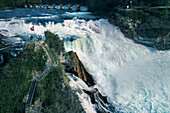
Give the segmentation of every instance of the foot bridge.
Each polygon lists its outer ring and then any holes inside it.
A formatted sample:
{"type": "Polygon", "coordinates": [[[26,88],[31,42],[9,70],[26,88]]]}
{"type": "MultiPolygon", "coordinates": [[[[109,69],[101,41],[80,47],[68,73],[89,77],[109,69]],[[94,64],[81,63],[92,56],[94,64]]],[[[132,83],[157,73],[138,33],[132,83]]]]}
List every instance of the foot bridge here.
{"type": "Polygon", "coordinates": [[[80,4],[24,4],[23,7],[26,8],[38,8],[47,9],[51,9],[66,10],[81,11],[85,11],[83,12],[88,11],[88,7],[80,4]]]}

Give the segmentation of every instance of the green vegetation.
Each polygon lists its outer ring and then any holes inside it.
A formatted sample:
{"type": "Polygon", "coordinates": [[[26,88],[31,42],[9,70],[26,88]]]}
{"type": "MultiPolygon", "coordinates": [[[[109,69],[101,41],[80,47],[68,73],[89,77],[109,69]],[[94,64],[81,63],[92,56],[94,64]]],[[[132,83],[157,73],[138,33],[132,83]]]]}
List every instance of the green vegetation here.
{"type": "MultiPolygon", "coordinates": [[[[73,113],[79,113],[83,112],[83,109],[78,99],[77,95],[73,92],[68,84],[68,80],[65,74],[63,65],[60,63],[58,63],[58,66],[53,69],[38,85],[37,89],[36,90],[35,97],[34,101],[40,98],[40,100],[42,103],[42,107],[43,107],[42,111],[46,113],[66,113],[64,112],[73,113]]],[[[55,35],[50,32],[46,31],[45,34],[47,38],[46,43],[47,41],[48,46],[50,51],[49,51],[53,58],[59,61],[60,50],[64,52],[63,42],[59,39],[58,35],[55,35]],[[55,53],[57,54],[54,54],[55,53]]]]}
{"type": "Polygon", "coordinates": [[[25,0],[0,0],[0,9],[9,8],[15,8],[22,7],[22,4],[25,3],[25,0]]]}
{"type": "MultiPolygon", "coordinates": [[[[33,44],[26,44],[24,49],[25,50],[21,51],[20,55],[14,58],[10,58],[6,65],[2,67],[0,67],[0,113],[21,113],[25,112],[26,104],[26,96],[28,93],[31,83],[33,79],[33,75],[37,73],[41,73],[45,70],[46,66],[45,64],[47,60],[47,56],[45,52],[41,47],[41,46],[35,50],[35,45],[33,44]]],[[[59,39],[58,35],[55,35],[50,32],[45,32],[45,33],[47,37],[46,41],[49,48],[48,50],[47,50],[52,58],[57,62],[58,62],[58,65],[52,69],[46,77],[38,83],[33,100],[33,104],[34,104],[36,100],[40,100],[40,102],[41,112],[50,113],[66,113],[64,112],[73,113],[79,113],[84,112],[83,108],[81,105],[77,95],[71,89],[68,82],[68,79],[65,74],[63,65],[61,64],[59,60],[59,56],[61,51],[64,52],[63,42],[59,39]]],[[[34,110],[37,111],[36,104],[34,110]]],[[[29,109],[26,110],[29,111],[29,109]]]]}
{"type": "Polygon", "coordinates": [[[170,13],[168,9],[169,8],[166,8],[162,10],[155,9],[150,11],[151,15],[152,15],[159,18],[164,19],[170,19],[170,13]]]}
{"type": "Polygon", "coordinates": [[[42,111],[46,113],[67,113],[65,112],[72,113],[79,113],[83,112],[83,109],[80,103],[76,94],[71,90],[70,86],[68,86],[64,79],[65,77],[65,73],[63,73],[63,66],[60,64],[50,72],[46,77],[46,78],[41,81],[38,85],[37,89],[36,90],[35,99],[41,98],[40,99],[40,100],[42,103],[42,107],[43,107],[42,111]]]}
{"type": "Polygon", "coordinates": [[[60,55],[61,52],[65,53],[63,52],[65,52],[63,40],[62,42],[57,34],[55,35],[48,31],[46,31],[45,34],[45,36],[47,39],[45,42],[48,44],[49,48],[54,49],[54,50],[58,56],[59,55],[60,55]]]}
{"type": "Polygon", "coordinates": [[[33,72],[41,72],[43,71],[45,67],[45,63],[47,59],[47,57],[45,54],[45,53],[41,47],[39,50],[40,51],[34,52],[34,45],[32,44],[28,45],[26,45],[25,49],[22,51],[21,52],[19,56],[15,58],[11,58],[8,62],[4,67],[0,67],[0,110],[1,113],[22,113],[25,111],[25,107],[24,98],[27,94],[28,93],[32,77],[33,72]]]}

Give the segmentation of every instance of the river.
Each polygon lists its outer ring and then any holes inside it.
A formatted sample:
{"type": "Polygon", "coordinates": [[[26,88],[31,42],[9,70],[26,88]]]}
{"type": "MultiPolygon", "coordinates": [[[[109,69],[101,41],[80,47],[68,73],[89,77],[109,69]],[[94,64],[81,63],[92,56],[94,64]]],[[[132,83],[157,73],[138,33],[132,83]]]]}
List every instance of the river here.
{"type": "MultiPolygon", "coordinates": [[[[29,36],[32,34],[42,35],[45,39],[44,35],[44,31],[48,30],[55,34],[59,34],[60,38],[64,41],[64,45],[67,51],[73,50],[77,53],[80,59],[88,71],[93,77],[96,82],[95,86],[102,94],[107,96],[110,103],[117,106],[118,111],[125,112],[166,112],[170,112],[170,51],[158,51],[153,48],[149,48],[139,44],[134,43],[133,41],[127,38],[123,35],[118,27],[110,24],[107,19],[98,19],[89,12],[76,12],[60,10],[50,9],[30,9],[24,8],[26,9],[0,10],[0,29],[5,29],[16,35],[20,35],[25,39],[29,39],[29,36]],[[35,29],[35,32],[31,31],[30,29],[33,25],[35,29]]],[[[86,106],[87,110],[85,111],[90,113],[94,106],[89,104],[90,109],[86,106]]],[[[80,82],[76,84],[84,84],[80,82]]],[[[88,103],[84,103],[84,105],[88,103]]]]}

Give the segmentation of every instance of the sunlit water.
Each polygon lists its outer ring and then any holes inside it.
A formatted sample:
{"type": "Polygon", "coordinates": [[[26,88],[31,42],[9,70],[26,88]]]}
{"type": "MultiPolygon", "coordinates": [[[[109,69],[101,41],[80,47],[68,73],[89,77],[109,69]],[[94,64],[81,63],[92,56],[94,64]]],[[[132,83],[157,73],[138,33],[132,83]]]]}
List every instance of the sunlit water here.
{"type": "Polygon", "coordinates": [[[125,37],[121,32],[117,26],[111,25],[108,21],[104,19],[96,20],[88,20],[96,18],[87,12],[83,13],[79,12],[69,12],[53,10],[44,10],[40,9],[37,11],[34,9],[24,9],[26,10],[18,9],[14,10],[1,10],[0,23],[0,29],[6,29],[16,35],[22,35],[25,40],[29,38],[30,34],[34,34],[29,28],[35,25],[35,33],[44,36],[44,31],[48,30],[53,33],[58,34],[64,41],[65,47],[67,51],[72,50],[76,52],[83,63],[87,69],[93,76],[97,84],[96,86],[102,94],[106,95],[111,103],[117,105],[119,110],[125,112],[170,112],[170,51],[160,51],[137,44],[136,44],[131,40],[125,37]],[[22,11],[21,13],[18,11],[22,11]]]}

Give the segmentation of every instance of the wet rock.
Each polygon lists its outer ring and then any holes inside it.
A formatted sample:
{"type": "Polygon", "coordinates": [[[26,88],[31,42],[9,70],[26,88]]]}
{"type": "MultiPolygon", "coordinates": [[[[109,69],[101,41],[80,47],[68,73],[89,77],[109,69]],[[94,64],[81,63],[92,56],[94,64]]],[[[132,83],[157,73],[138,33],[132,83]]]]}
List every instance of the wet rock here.
{"type": "Polygon", "coordinates": [[[93,104],[96,106],[96,110],[98,113],[102,113],[106,112],[109,113],[118,112],[115,107],[108,102],[107,97],[102,95],[98,90],[99,89],[93,88],[95,89],[88,91],[90,90],[85,90],[84,88],[84,92],[89,95],[92,103],[93,104]]]}
{"type": "Polygon", "coordinates": [[[83,80],[88,86],[92,86],[96,84],[95,83],[92,77],[87,71],[84,66],[79,59],[76,53],[71,51],[72,52],[68,52],[66,56],[66,61],[67,62],[63,63],[65,67],[65,71],[71,73],[72,73],[76,76],[77,76],[83,80]]]}
{"type": "Polygon", "coordinates": [[[9,30],[2,29],[0,31],[0,36],[2,37],[4,37],[15,36],[8,31],[9,30]]]}

